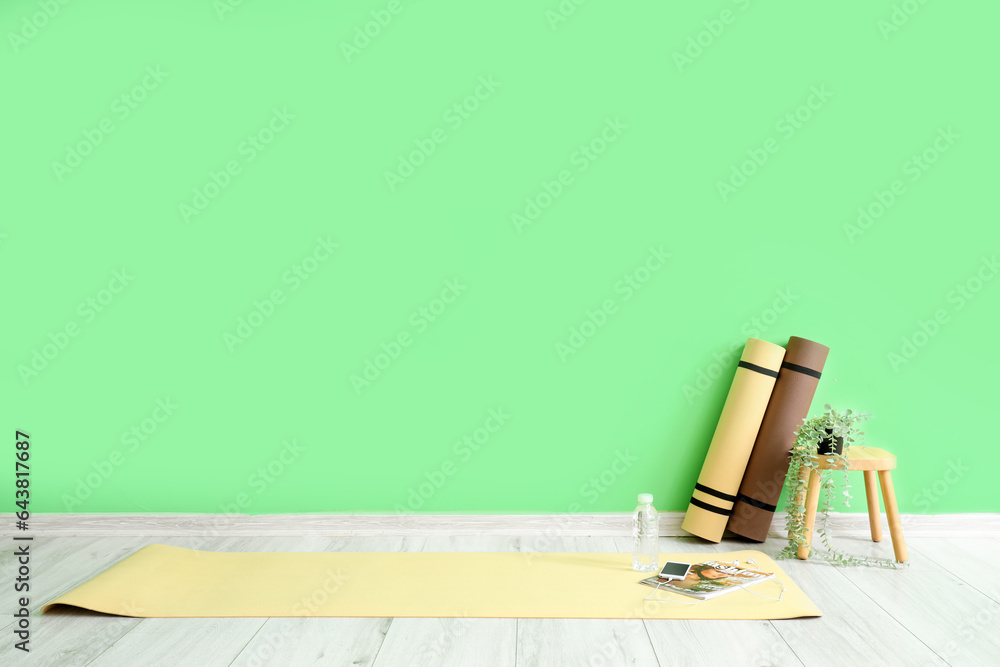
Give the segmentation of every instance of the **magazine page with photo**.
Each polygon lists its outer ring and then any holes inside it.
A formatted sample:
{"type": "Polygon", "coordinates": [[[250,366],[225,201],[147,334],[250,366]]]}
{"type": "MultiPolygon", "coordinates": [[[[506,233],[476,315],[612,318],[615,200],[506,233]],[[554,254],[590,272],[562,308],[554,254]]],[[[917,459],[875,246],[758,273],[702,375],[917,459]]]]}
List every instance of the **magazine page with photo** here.
{"type": "Polygon", "coordinates": [[[706,599],[775,578],[773,573],[741,567],[737,564],[720,561],[711,560],[692,565],[685,579],[675,580],[662,579],[656,576],[643,579],[640,583],[667,591],[702,599],[706,599]]]}

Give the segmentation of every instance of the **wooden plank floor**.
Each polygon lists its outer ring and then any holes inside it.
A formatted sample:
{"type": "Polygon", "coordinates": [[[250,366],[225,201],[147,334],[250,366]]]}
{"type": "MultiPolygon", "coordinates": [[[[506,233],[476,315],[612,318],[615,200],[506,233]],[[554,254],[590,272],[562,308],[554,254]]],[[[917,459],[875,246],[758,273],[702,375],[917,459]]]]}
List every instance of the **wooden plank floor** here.
{"type": "MultiPolygon", "coordinates": [[[[819,561],[780,561],[783,568],[824,612],[823,618],[774,621],[706,621],[432,618],[135,619],[67,610],[56,614],[38,615],[41,604],[91,577],[146,545],[156,543],[219,551],[430,551],[629,552],[632,542],[628,538],[535,536],[389,537],[135,537],[37,537],[33,544],[32,651],[29,656],[12,648],[12,616],[4,616],[0,665],[180,665],[253,667],[263,665],[454,666],[651,665],[982,665],[1000,664],[1000,579],[992,562],[1000,538],[915,538],[908,541],[911,565],[897,571],[862,568],[835,568],[819,561]]],[[[776,539],[762,545],[733,540],[714,545],[695,538],[661,538],[661,552],[704,552],[759,549],[774,557],[782,545],[776,539]]],[[[846,537],[839,545],[855,554],[891,555],[891,544],[846,537]]],[[[3,581],[14,577],[14,562],[5,556],[0,562],[3,581]]]]}

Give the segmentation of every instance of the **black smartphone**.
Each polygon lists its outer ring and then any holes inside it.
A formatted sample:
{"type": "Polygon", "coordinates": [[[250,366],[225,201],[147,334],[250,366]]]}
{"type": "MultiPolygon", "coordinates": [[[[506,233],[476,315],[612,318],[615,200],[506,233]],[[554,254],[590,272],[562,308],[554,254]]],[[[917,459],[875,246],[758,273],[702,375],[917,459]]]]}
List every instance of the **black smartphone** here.
{"type": "Polygon", "coordinates": [[[669,561],[663,566],[658,578],[671,580],[682,579],[686,577],[690,569],[691,565],[688,563],[669,561]]]}

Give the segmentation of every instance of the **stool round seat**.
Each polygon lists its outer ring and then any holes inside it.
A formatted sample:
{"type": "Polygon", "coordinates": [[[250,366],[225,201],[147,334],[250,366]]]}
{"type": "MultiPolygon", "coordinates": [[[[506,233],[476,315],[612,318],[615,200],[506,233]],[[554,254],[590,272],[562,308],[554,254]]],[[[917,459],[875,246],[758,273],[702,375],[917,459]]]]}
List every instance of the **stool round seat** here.
{"type": "MultiPolygon", "coordinates": [[[[850,471],[871,471],[892,470],[896,468],[897,461],[895,456],[883,449],[873,447],[856,445],[850,448],[846,469],[850,471]]],[[[818,455],[818,468],[826,470],[831,469],[842,469],[836,462],[830,463],[826,460],[830,457],[823,455],[818,455]]]]}

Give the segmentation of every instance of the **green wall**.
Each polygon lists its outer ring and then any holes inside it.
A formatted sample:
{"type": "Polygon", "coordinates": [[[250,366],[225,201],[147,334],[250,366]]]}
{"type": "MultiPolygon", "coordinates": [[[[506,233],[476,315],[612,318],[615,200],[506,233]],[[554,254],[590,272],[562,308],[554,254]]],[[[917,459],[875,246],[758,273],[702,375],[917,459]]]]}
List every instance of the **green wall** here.
{"type": "Polygon", "coordinates": [[[13,453],[15,428],[31,433],[31,509],[36,512],[508,512],[629,511],[639,491],[652,491],[661,510],[684,510],[747,336],[784,344],[794,334],[826,343],[832,351],[814,404],[872,410],[868,441],[898,454],[897,493],[902,512],[928,513],[999,511],[992,470],[998,348],[996,21],[996,3],[606,2],[311,2],[3,2],[4,133],[0,241],[4,310],[2,412],[13,453]]]}

